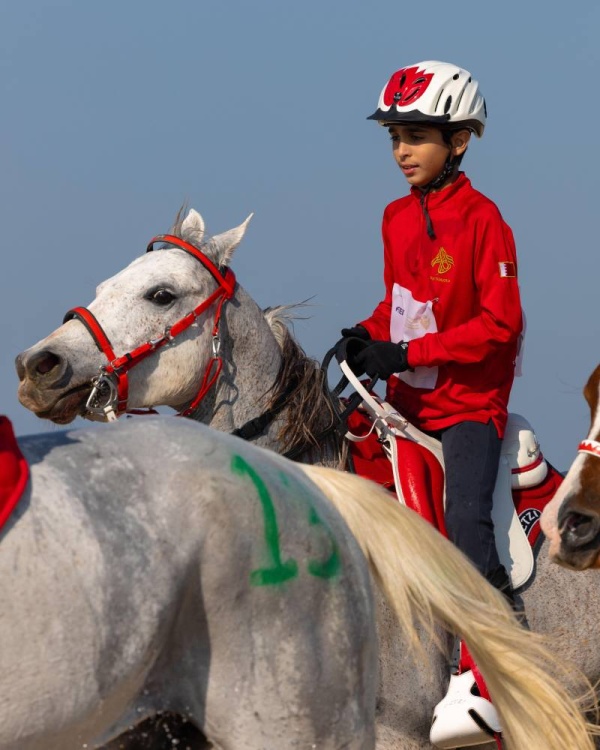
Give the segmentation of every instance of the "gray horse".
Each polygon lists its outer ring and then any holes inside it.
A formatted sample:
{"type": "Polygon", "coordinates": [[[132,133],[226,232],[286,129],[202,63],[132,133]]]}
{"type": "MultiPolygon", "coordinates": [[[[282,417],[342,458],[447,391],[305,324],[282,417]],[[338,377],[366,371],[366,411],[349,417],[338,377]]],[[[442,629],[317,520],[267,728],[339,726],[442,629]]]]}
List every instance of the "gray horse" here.
{"type": "MultiPolygon", "coordinates": [[[[284,323],[285,308],[264,313],[239,284],[233,285],[228,269],[234,251],[244,235],[247,222],[207,241],[201,217],[193,210],[175,224],[172,235],[201,248],[212,268],[167,237],[170,247],[143,255],[101,286],[89,310],[103,330],[94,332],[93,324],[81,309],[55,332],[17,358],[20,401],[39,416],[64,425],[79,415],[117,415],[126,409],[165,405],[219,430],[248,436],[257,445],[313,463],[339,465],[341,445],[331,428],[334,421],[332,406],[324,394],[324,377],[314,362],[305,356],[284,323]],[[111,361],[123,362],[119,370],[107,372],[98,380],[99,368],[111,361]]],[[[381,679],[378,708],[378,735],[380,748],[426,748],[433,706],[442,698],[448,676],[444,656],[434,656],[428,670],[402,666],[402,639],[398,637],[396,624],[382,603],[378,619],[381,644],[381,679]]],[[[600,679],[600,651],[595,618],[600,608],[600,590],[590,579],[565,580],[566,572],[549,564],[545,554],[540,555],[535,579],[521,592],[530,626],[536,631],[556,635],[556,654],[562,662],[574,661],[594,682],[600,679]],[[564,618],[565,608],[572,612],[568,622],[564,618]]]]}
{"type": "Polygon", "coordinates": [[[435,619],[464,633],[478,657],[505,725],[510,749],[562,750],[571,738],[583,749],[593,747],[576,706],[543,670],[553,659],[531,634],[525,639],[502,597],[487,585],[482,591],[478,574],[452,546],[412,512],[399,508],[374,484],[328,469],[304,467],[198,424],[159,417],[122,422],[109,428],[22,438],[20,447],[31,468],[31,481],[0,536],[0,589],[3,605],[0,621],[0,750],[77,750],[95,747],[121,747],[124,730],[162,711],[185,719],[198,730],[197,749],[208,745],[224,750],[373,749],[377,677],[377,644],[367,555],[399,619],[398,635],[405,654],[417,641],[414,620],[431,633],[435,619]],[[501,633],[490,634],[490,617],[501,624],[501,633]],[[422,543],[430,547],[426,561],[417,559],[422,543]],[[530,713],[539,714],[539,722],[527,727],[530,713]],[[455,579],[461,582],[461,594],[454,592],[455,579]],[[504,674],[505,659],[510,660],[510,674],[504,674]]]}
{"type": "Polygon", "coordinates": [[[366,747],[372,746],[376,658],[368,574],[361,552],[339,518],[296,467],[205,428],[158,419],[125,422],[116,429],[34,436],[21,440],[21,449],[31,465],[31,485],[3,532],[0,548],[0,588],[3,604],[0,658],[0,749],[5,750],[70,750],[91,746],[95,738],[114,734],[161,710],[189,718],[217,748],[366,747]],[[270,502],[282,533],[273,540],[267,516],[270,502]]]}

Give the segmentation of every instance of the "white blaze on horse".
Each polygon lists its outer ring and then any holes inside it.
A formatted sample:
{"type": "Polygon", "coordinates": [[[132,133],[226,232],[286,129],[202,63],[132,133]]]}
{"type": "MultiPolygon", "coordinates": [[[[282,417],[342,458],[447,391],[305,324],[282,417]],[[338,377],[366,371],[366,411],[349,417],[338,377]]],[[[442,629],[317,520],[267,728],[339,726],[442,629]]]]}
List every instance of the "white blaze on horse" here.
{"type": "MultiPolygon", "coordinates": [[[[20,451],[29,465],[30,479],[18,477],[24,492],[0,534],[0,591],[3,604],[0,625],[0,750],[78,750],[100,746],[118,748],[132,726],[162,711],[182,716],[202,733],[200,743],[229,750],[250,750],[306,748],[369,750],[374,747],[378,663],[373,600],[369,571],[382,582],[398,618],[397,637],[404,654],[400,669],[410,664],[410,649],[419,643],[415,622],[431,634],[436,623],[464,634],[478,660],[502,718],[507,748],[535,750],[593,749],[593,745],[575,701],[547,674],[554,657],[532,633],[524,637],[502,595],[482,582],[466,559],[416,514],[395,504],[376,484],[329,469],[302,466],[191,421],[152,416],[95,430],[43,434],[20,439],[20,451]]],[[[3,467],[10,465],[9,447],[2,445],[3,467]]],[[[409,739],[396,748],[427,747],[409,739]]],[[[6,435],[7,420],[0,418],[0,434],[6,435]]]]}
{"type": "Polygon", "coordinates": [[[543,530],[550,542],[549,555],[552,560],[566,567],[575,569],[600,568],[600,364],[590,376],[584,389],[584,395],[590,408],[591,424],[587,438],[581,441],[577,455],[552,503],[545,509],[541,521],[543,530]]]}
{"type": "MultiPolygon", "coordinates": [[[[65,425],[79,415],[102,420],[116,417],[128,411],[162,405],[225,432],[241,435],[258,445],[311,463],[341,465],[345,446],[336,430],[336,411],[326,391],[324,376],[317,363],[306,356],[285,324],[286,307],[262,311],[234,277],[229,265],[248,223],[211,238],[206,237],[203,219],[193,209],[172,228],[171,233],[154,239],[152,249],[162,240],[167,247],[143,255],[114,277],[100,285],[89,308],[74,307],[61,327],[17,358],[20,401],[39,416],[65,425]]],[[[381,677],[378,707],[379,748],[428,748],[428,727],[433,707],[443,696],[447,681],[447,663],[443,655],[432,654],[432,667],[412,667],[402,679],[397,669],[404,657],[396,625],[382,602],[379,614],[381,677]]],[[[583,580],[563,582],[564,572],[541,555],[534,576],[522,591],[527,617],[533,630],[557,634],[564,626],[561,593],[567,584],[574,597],[573,608],[600,608],[600,590],[583,580]]],[[[600,643],[595,628],[583,618],[575,618],[582,630],[558,641],[556,652],[560,660],[575,662],[594,683],[600,678],[600,643]]]]}

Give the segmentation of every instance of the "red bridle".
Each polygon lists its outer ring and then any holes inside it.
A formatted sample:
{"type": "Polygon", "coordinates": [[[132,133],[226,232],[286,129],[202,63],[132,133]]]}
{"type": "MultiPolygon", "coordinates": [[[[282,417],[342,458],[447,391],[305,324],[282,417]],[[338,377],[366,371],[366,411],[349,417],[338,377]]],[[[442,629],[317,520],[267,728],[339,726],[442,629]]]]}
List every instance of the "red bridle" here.
{"type": "Polygon", "coordinates": [[[87,402],[85,417],[92,419],[114,420],[127,411],[128,391],[128,372],[137,364],[187,330],[202,313],[215,302],[216,308],[212,333],[213,355],[206,368],[198,393],[188,407],[180,413],[183,417],[191,414],[217,380],[222,368],[222,360],[219,355],[220,347],[219,325],[224,303],[233,296],[236,282],[234,272],[228,268],[223,272],[198,248],[174,235],[156,235],[147,246],[147,252],[153,251],[156,243],[165,243],[186,251],[203,264],[218,284],[217,289],[190,312],[166,329],[159,337],[147,341],[119,357],[116,356],[108,337],[94,315],[86,307],[75,307],[68,311],[63,322],[76,318],[85,325],[97,346],[107,359],[107,364],[101,366],[99,376],[94,379],[92,392],[87,402]]]}

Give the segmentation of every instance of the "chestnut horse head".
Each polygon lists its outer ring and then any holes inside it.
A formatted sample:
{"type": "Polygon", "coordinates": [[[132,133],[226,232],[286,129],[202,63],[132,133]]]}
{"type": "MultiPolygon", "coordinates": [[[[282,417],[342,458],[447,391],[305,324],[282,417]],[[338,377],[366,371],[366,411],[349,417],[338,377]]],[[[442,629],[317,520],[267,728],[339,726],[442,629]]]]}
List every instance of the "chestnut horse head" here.
{"type": "Polygon", "coordinates": [[[543,531],[550,540],[550,557],[559,564],[575,569],[600,568],[600,413],[599,409],[600,393],[600,364],[592,373],[584,389],[584,395],[590,408],[591,416],[591,425],[587,438],[580,443],[578,453],[554,499],[544,512],[541,521],[543,531]]]}

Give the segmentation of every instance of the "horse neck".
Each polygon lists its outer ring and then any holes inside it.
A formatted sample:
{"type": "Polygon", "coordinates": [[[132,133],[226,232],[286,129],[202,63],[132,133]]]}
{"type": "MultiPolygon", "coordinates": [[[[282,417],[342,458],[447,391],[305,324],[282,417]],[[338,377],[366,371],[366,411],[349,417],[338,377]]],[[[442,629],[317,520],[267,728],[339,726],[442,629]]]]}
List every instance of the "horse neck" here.
{"type": "Polygon", "coordinates": [[[284,407],[267,427],[263,433],[252,440],[253,444],[284,454],[291,439],[296,460],[317,464],[339,466],[339,439],[333,433],[324,438],[320,435],[332,421],[324,394],[317,384],[318,370],[290,338],[291,347],[286,347],[289,367],[281,372],[286,356],[263,312],[242,287],[238,287],[234,299],[225,307],[225,318],[222,324],[222,340],[221,351],[223,367],[215,389],[209,393],[192,418],[224,432],[231,432],[264,413],[281,392],[286,393],[291,381],[300,373],[304,382],[289,395],[290,406],[284,407]]]}

